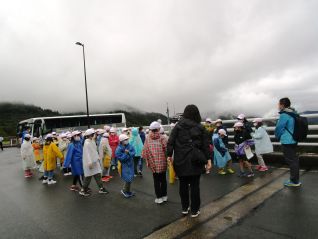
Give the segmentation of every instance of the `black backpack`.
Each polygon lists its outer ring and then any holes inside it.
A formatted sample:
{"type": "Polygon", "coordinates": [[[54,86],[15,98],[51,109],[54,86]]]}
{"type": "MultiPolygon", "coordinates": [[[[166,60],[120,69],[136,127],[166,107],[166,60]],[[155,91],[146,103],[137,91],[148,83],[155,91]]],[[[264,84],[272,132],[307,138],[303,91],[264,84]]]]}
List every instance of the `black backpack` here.
{"type": "Polygon", "coordinates": [[[286,127],[286,129],[292,136],[294,140],[298,142],[302,141],[306,139],[308,134],[308,121],[306,117],[303,117],[297,114],[295,114],[284,112],[285,113],[291,116],[294,120],[294,131],[292,134],[286,127]]]}

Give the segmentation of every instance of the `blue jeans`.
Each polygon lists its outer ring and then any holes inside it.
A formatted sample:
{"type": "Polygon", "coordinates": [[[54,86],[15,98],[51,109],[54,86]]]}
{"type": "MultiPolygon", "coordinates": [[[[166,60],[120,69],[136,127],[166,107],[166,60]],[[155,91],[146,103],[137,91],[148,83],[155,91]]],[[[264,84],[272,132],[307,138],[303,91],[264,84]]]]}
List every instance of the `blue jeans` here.
{"type": "Polygon", "coordinates": [[[118,165],[118,159],[116,158],[112,158],[111,162],[111,166],[113,166],[117,167],[118,165]]]}
{"type": "Polygon", "coordinates": [[[49,179],[53,179],[54,171],[52,170],[50,171],[45,171],[44,173],[44,177],[49,179]]]}

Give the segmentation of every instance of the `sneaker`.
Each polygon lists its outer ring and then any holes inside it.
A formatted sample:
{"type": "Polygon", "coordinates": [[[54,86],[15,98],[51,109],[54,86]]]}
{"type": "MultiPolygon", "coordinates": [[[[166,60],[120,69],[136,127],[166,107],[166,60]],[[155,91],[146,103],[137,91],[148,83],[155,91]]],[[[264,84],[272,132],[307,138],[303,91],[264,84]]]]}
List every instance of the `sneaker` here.
{"type": "Polygon", "coordinates": [[[162,197],[163,202],[167,202],[168,200],[168,196],[163,196],[165,197],[162,197]]]}
{"type": "Polygon", "coordinates": [[[27,178],[31,178],[33,176],[32,173],[25,173],[24,177],[27,178]]]}
{"type": "Polygon", "coordinates": [[[232,168],[228,168],[227,171],[229,174],[234,174],[235,172],[232,168]]]}
{"type": "Polygon", "coordinates": [[[106,176],[102,178],[102,181],[105,182],[109,182],[111,180],[106,176]]]}
{"type": "Polygon", "coordinates": [[[52,179],[53,180],[48,180],[48,185],[52,185],[57,183],[57,181],[56,181],[52,179]]]}
{"type": "Polygon", "coordinates": [[[69,171],[68,176],[71,176],[72,174],[72,172],[70,172],[69,171]]]}
{"type": "Polygon", "coordinates": [[[244,172],[240,172],[238,175],[238,177],[246,177],[248,175],[244,172]]]}
{"type": "Polygon", "coordinates": [[[125,192],[130,196],[128,197],[132,197],[136,195],[136,193],[134,192],[125,192]]]}
{"type": "Polygon", "coordinates": [[[71,191],[76,191],[76,192],[80,191],[80,188],[78,186],[74,185],[73,184],[70,188],[71,191]]]}
{"type": "Polygon", "coordinates": [[[156,204],[162,204],[163,203],[163,199],[161,198],[156,198],[155,201],[156,204]]]}
{"type": "Polygon", "coordinates": [[[87,191],[89,193],[93,192],[92,191],[91,188],[88,188],[87,191]]]}
{"type": "Polygon", "coordinates": [[[183,216],[184,215],[188,215],[190,211],[190,208],[187,209],[182,211],[183,216]]]}
{"type": "Polygon", "coordinates": [[[110,179],[112,179],[114,177],[112,176],[106,176],[110,179]]]}
{"type": "Polygon", "coordinates": [[[42,184],[47,184],[48,183],[48,179],[43,179],[42,182],[42,184]]]}
{"type": "Polygon", "coordinates": [[[284,186],[289,187],[299,187],[303,184],[301,182],[295,183],[294,183],[290,180],[288,180],[284,182],[284,186]]]}
{"type": "Polygon", "coordinates": [[[259,169],[263,166],[259,165],[256,165],[255,168],[257,170],[261,170],[259,169]]]}
{"type": "Polygon", "coordinates": [[[248,174],[247,172],[246,177],[251,178],[249,177],[254,177],[254,173],[252,172],[249,173],[248,174]]]}
{"type": "Polygon", "coordinates": [[[210,174],[210,170],[206,170],[206,174],[210,174]]]}
{"type": "Polygon", "coordinates": [[[79,195],[83,196],[87,197],[85,196],[90,196],[90,193],[85,191],[82,189],[79,193],[79,195]]]}
{"type": "Polygon", "coordinates": [[[220,175],[226,175],[226,172],[222,169],[223,170],[219,170],[218,173],[220,175]]]}
{"type": "Polygon", "coordinates": [[[138,172],[138,174],[136,174],[140,177],[144,177],[143,176],[142,172],[138,172]]]}
{"type": "Polygon", "coordinates": [[[268,171],[268,167],[264,166],[263,166],[258,169],[261,173],[262,172],[268,171]]]}
{"type": "Polygon", "coordinates": [[[108,194],[109,192],[104,188],[100,188],[99,193],[100,194],[108,194]]]}
{"type": "Polygon", "coordinates": [[[200,211],[199,209],[196,213],[193,213],[191,214],[191,218],[195,218],[199,216],[200,215],[200,211]]]}
{"type": "Polygon", "coordinates": [[[130,196],[128,193],[122,190],[121,189],[121,193],[125,198],[129,198],[130,196]]]}

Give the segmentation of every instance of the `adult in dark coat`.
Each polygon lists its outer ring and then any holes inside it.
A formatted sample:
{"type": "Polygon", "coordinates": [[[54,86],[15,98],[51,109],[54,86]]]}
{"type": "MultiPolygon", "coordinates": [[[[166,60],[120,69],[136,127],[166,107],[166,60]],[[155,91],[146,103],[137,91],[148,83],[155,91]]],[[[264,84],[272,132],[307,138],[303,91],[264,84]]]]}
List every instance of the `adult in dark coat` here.
{"type": "Polygon", "coordinates": [[[181,200],[183,214],[187,215],[191,208],[192,217],[197,217],[200,213],[200,177],[203,172],[205,172],[205,166],[208,170],[212,167],[209,149],[209,141],[207,133],[205,129],[201,124],[201,117],[198,108],[194,105],[188,105],[184,111],[183,118],[180,120],[172,131],[168,141],[167,152],[168,160],[172,161],[177,175],[179,178],[179,192],[181,200]],[[191,190],[191,206],[190,208],[189,189],[191,190]]]}

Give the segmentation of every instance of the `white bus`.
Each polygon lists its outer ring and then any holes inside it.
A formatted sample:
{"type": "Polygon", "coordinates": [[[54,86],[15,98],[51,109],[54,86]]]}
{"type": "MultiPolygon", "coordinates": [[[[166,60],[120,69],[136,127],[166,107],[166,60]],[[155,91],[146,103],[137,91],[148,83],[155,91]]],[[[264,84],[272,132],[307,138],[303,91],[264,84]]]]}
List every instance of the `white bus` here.
{"type": "MultiPolygon", "coordinates": [[[[40,137],[52,132],[56,132],[59,133],[69,131],[79,130],[83,131],[87,129],[87,115],[73,115],[69,116],[43,117],[32,118],[24,120],[19,123],[17,127],[17,133],[20,138],[25,130],[30,127],[30,133],[32,137],[40,137]]],[[[119,128],[126,127],[126,118],[124,113],[114,113],[112,114],[95,114],[89,116],[90,120],[90,127],[95,129],[102,128],[106,125],[113,127],[119,128]]]]}

